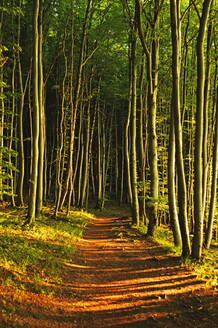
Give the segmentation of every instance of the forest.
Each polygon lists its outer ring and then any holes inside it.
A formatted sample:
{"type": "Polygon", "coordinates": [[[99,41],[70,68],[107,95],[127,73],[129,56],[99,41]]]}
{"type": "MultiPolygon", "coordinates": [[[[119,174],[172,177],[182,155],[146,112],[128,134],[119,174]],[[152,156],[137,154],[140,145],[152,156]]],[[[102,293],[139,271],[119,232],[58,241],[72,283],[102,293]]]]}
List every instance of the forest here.
{"type": "MultiPolygon", "coordinates": [[[[216,247],[218,238],[218,206],[217,202],[218,148],[218,9],[216,0],[25,0],[2,0],[0,7],[0,206],[22,214],[23,221],[18,225],[29,232],[28,243],[37,230],[37,222],[43,225],[44,216],[52,220],[52,225],[61,218],[60,229],[64,230],[68,219],[75,213],[78,226],[85,227],[89,209],[94,209],[98,216],[114,204],[127,212],[121,221],[125,224],[125,218],[131,217],[130,225],[145,231],[144,240],[153,240],[160,225],[172,232],[174,246],[180,249],[180,256],[185,259],[198,260],[203,259],[205,248],[216,247]]],[[[8,236],[0,239],[0,247],[4,250],[6,241],[13,237],[8,236]]],[[[18,236],[12,241],[19,243],[18,236]]]]}
{"type": "Polygon", "coordinates": [[[32,223],[40,216],[42,204],[53,203],[55,217],[64,207],[67,212],[73,207],[87,209],[91,205],[101,209],[111,200],[131,205],[133,222],[138,225],[143,222],[147,227],[147,236],[154,236],[156,225],[163,223],[170,225],[174,235],[175,245],[182,245],[182,255],[200,258],[203,246],[209,248],[212,237],[217,238],[216,218],[217,212],[218,121],[217,96],[217,9],[215,1],[131,1],[124,0],[104,1],[45,0],[37,1],[4,1],[1,7],[0,40],[0,85],[1,89],[0,134],[0,198],[14,206],[22,206],[28,202],[27,222],[32,223]],[[192,244],[189,235],[193,235],[192,244]]]}

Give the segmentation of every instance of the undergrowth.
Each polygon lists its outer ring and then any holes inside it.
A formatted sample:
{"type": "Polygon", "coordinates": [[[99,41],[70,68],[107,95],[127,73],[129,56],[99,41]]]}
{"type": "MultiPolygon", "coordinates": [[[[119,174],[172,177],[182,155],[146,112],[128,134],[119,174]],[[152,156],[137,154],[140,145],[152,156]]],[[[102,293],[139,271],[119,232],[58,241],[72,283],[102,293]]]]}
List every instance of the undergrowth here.
{"type": "Polygon", "coordinates": [[[55,293],[54,285],[61,281],[64,266],[73,260],[73,256],[76,250],[76,241],[81,238],[85,227],[91,215],[85,212],[71,212],[69,216],[62,215],[56,218],[50,215],[53,209],[44,207],[43,210],[43,215],[38,219],[33,227],[24,226],[25,214],[25,209],[19,209],[15,210],[7,208],[0,210],[0,284],[3,286],[12,287],[16,290],[24,290],[51,295],[55,293]]]}
{"type": "MultiPolygon", "coordinates": [[[[209,250],[204,250],[202,260],[198,261],[194,261],[189,258],[184,259],[186,260],[181,260],[181,264],[185,266],[189,269],[193,271],[200,280],[205,280],[208,285],[217,286],[218,282],[218,265],[217,261],[218,255],[218,246],[213,243],[209,250]]],[[[162,245],[166,250],[169,253],[180,256],[181,254],[181,250],[179,247],[175,247],[173,241],[173,236],[172,232],[169,227],[162,225],[157,227],[155,236],[154,241],[162,245]]],[[[147,231],[147,228],[143,225],[138,228],[144,235],[147,231]]]]}

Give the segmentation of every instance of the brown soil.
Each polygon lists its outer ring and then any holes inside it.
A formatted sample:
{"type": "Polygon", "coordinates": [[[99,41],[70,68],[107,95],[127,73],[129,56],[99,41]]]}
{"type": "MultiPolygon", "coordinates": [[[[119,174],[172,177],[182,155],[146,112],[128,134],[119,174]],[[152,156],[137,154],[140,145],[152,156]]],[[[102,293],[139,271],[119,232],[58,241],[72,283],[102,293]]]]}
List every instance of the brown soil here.
{"type": "Polygon", "coordinates": [[[167,255],[165,250],[160,246],[150,241],[146,241],[142,235],[129,227],[129,220],[125,218],[96,218],[91,221],[87,228],[84,238],[79,244],[79,249],[73,263],[67,264],[63,276],[62,282],[53,284],[58,296],[49,296],[26,292],[13,294],[9,288],[5,287],[0,293],[5,297],[0,299],[3,307],[7,298],[12,310],[10,314],[4,313],[0,315],[0,327],[57,328],[128,328],[132,327],[167,328],[207,328],[218,328],[218,294],[215,288],[207,288],[203,282],[196,279],[195,274],[180,266],[178,257],[167,255]]]}

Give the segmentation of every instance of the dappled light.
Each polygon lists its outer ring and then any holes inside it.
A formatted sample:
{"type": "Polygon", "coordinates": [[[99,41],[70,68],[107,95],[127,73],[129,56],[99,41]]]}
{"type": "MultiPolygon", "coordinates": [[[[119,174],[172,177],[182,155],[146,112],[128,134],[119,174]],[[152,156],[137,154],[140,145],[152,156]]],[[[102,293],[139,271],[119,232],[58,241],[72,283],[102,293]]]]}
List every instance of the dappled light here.
{"type": "MultiPolygon", "coordinates": [[[[73,260],[65,263],[61,281],[51,281],[47,283],[47,287],[53,287],[54,295],[38,295],[30,292],[20,293],[13,293],[6,286],[4,292],[10,302],[11,308],[17,308],[16,312],[7,318],[7,324],[16,322],[16,327],[40,327],[44,328],[51,327],[69,328],[76,327],[86,328],[144,327],[192,327],[201,320],[199,327],[214,327],[217,319],[217,305],[218,297],[215,289],[206,289],[204,282],[196,279],[196,275],[180,265],[180,259],[176,256],[168,255],[162,247],[154,242],[145,240],[144,236],[135,230],[129,227],[129,220],[116,218],[94,218],[90,223],[83,238],[79,243],[79,248],[73,260]]],[[[5,327],[3,319],[1,327],[5,327]]]]}

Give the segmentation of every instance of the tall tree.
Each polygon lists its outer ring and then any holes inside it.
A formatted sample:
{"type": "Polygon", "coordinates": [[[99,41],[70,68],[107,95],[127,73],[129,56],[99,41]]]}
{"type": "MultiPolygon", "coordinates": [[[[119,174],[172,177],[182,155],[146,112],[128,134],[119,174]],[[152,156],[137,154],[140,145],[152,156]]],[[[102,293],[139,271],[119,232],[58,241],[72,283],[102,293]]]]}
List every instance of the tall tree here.
{"type": "Polygon", "coordinates": [[[186,181],[184,168],[183,155],[182,129],[181,120],[181,113],[180,92],[181,84],[180,80],[181,62],[181,28],[180,5],[180,1],[172,0],[170,2],[171,26],[172,48],[172,94],[171,111],[173,112],[175,125],[174,132],[175,130],[176,154],[176,162],[178,181],[178,193],[179,221],[182,239],[182,256],[186,257],[190,255],[190,246],[189,233],[187,213],[187,198],[186,181]]]}
{"type": "Polygon", "coordinates": [[[28,209],[28,213],[27,220],[28,224],[33,224],[35,221],[36,208],[37,190],[38,174],[39,152],[38,148],[39,138],[39,64],[38,66],[39,58],[39,30],[38,32],[39,14],[40,4],[41,0],[37,0],[34,2],[33,27],[33,72],[32,76],[33,82],[33,140],[32,142],[33,146],[32,165],[32,169],[30,177],[30,189],[28,209]]]}
{"type": "Polygon", "coordinates": [[[207,227],[205,235],[205,244],[206,248],[209,248],[212,240],[214,217],[216,205],[217,195],[217,186],[218,166],[218,88],[217,86],[216,99],[216,121],[215,125],[214,142],[213,158],[212,173],[211,197],[210,201],[209,212],[207,227]]]}
{"type": "Polygon", "coordinates": [[[204,113],[204,99],[205,77],[204,47],[204,43],[210,9],[211,4],[212,0],[204,0],[203,5],[202,12],[197,40],[196,50],[197,58],[197,80],[196,103],[196,121],[195,142],[194,165],[194,230],[194,235],[192,247],[192,257],[197,259],[201,258],[202,253],[203,237],[203,166],[202,162],[203,142],[203,131],[204,123],[203,125],[204,113]]]}
{"type": "Polygon", "coordinates": [[[159,57],[159,37],[157,31],[159,24],[159,18],[162,2],[163,1],[155,0],[154,4],[153,17],[152,21],[149,20],[152,31],[152,39],[149,47],[145,38],[145,34],[143,30],[142,19],[142,4],[141,0],[135,0],[136,8],[136,17],[138,33],[140,38],[143,50],[146,56],[147,62],[147,71],[148,93],[147,95],[148,99],[148,152],[150,172],[150,194],[147,209],[149,221],[148,225],[147,236],[154,236],[155,230],[157,224],[158,216],[157,210],[158,204],[158,195],[159,185],[158,166],[157,141],[156,121],[157,115],[157,93],[158,89],[159,57]]]}
{"type": "Polygon", "coordinates": [[[38,29],[39,37],[39,45],[38,52],[39,50],[38,61],[38,76],[39,80],[38,89],[39,95],[38,93],[39,109],[39,156],[38,165],[38,178],[37,189],[36,210],[36,218],[40,215],[43,201],[44,179],[44,175],[45,143],[45,126],[44,103],[44,91],[43,68],[43,27],[42,23],[43,17],[43,4],[41,0],[39,11],[38,29]]]}
{"type": "Polygon", "coordinates": [[[131,34],[131,38],[130,45],[131,49],[130,53],[131,73],[130,77],[131,85],[131,100],[130,98],[131,104],[131,170],[132,198],[133,196],[132,203],[132,212],[133,222],[139,226],[139,203],[138,199],[137,180],[137,164],[136,141],[136,135],[137,137],[136,128],[136,116],[137,112],[136,108],[137,90],[136,86],[137,84],[137,70],[136,55],[137,35],[137,31],[136,10],[135,12],[134,22],[131,34]]]}

